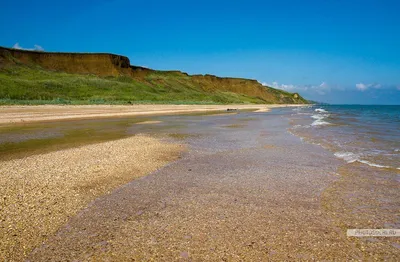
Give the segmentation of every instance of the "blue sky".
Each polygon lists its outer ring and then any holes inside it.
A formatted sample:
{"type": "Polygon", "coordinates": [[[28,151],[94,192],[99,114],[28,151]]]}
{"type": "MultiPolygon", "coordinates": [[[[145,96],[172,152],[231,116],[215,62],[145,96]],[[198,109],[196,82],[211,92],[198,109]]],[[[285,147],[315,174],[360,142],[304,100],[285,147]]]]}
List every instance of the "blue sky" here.
{"type": "Polygon", "coordinates": [[[42,49],[46,51],[87,52],[110,52],[128,56],[133,64],[158,69],[177,69],[193,74],[210,74],[257,79],[261,83],[301,94],[307,98],[330,103],[400,104],[400,1],[378,0],[368,0],[268,1],[216,1],[180,1],[176,0],[162,1],[95,0],[79,1],[20,1],[3,1],[0,19],[0,46],[42,49]]]}

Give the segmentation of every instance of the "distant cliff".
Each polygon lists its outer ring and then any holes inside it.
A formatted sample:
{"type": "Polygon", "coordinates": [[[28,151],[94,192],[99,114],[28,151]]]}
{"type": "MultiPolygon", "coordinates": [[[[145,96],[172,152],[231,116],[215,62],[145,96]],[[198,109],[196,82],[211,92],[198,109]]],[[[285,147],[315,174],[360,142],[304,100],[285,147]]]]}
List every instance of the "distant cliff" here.
{"type": "Polygon", "coordinates": [[[93,74],[101,76],[118,76],[124,74],[129,74],[130,70],[130,60],[126,57],[117,55],[96,53],[91,54],[79,53],[52,53],[36,51],[27,51],[15,49],[8,49],[0,47],[0,59],[4,59],[3,63],[17,61],[24,64],[35,64],[49,70],[63,71],[68,73],[87,74],[93,74]]]}
{"type": "MultiPolygon", "coordinates": [[[[13,49],[0,47],[0,81],[0,99],[31,99],[36,97],[16,97],[6,85],[11,85],[17,82],[42,92],[44,88],[48,90],[36,99],[53,99],[52,91],[45,86],[48,80],[55,78],[57,88],[71,88],[71,83],[56,81],[56,74],[65,73],[73,75],[85,75],[85,81],[84,85],[90,87],[93,77],[98,77],[97,81],[120,81],[124,77],[124,83],[129,83],[133,86],[130,98],[124,85],[124,94],[118,97],[118,90],[113,90],[115,94],[111,99],[106,91],[104,99],[99,93],[100,89],[96,90],[94,85],[88,89],[93,90],[93,95],[88,94],[84,99],[90,99],[94,97],[97,99],[119,101],[141,101],[143,90],[138,90],[139,85],[143,87],[146,92],[153,92],[160,95],[146,95],[151,100],[172,102],[179,98],[181,102],[205,102],[228,103],[232,102],[255,103],[308,103],[299,95],[263,86],[255,80],[236,78],[226,78],[209,75],[191,75],[178,71],[159,71],[131,65],[127,57],[118,55],[102,53],[54,53],[13,49]],[[25,76],[21,74],[19,78],[9,72],[17,70],[21,71],[22,67],[31,74],[46,75],[43,79],[30,79],[35,83],[28,84],[22,81],[25,76]],[[187,92],[187,97],[183,93],[187,92]],[[40,87],[42,83],[44,87],[40,87]],[[153,91],[147,89],[155,89],[153,91]]],[[[57,93],[62,99],[71,100],[82,99],[71,94],[67,96],[68,90],[61,92],[57,93]]],[[[25,91],[30,94],[30,89],[25,91]]]]}

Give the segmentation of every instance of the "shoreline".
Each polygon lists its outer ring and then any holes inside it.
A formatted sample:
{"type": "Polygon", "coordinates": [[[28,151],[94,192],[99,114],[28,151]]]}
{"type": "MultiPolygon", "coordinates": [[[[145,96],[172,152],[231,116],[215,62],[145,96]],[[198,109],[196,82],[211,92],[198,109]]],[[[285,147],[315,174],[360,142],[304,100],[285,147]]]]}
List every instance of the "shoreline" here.
{"type": "MultiPolygon", "coordinates": [[[[137,122],[106,120],[95,121],[97,130],[123,125],[122,131],[135,129],[135,135],[127,138],[2,162],[7,164],[0,173],[6,177],[0,181],[0,189],[5,192],[20,189],[12,196],[21,209],[3,217],[13,220],[10,224],[23,227],[28,225],[27,235],[7,234],[10,240],[25,236],[22,241],[16,243],[15,254],[31,261],[64,260],[79,261],[102,260],[122,261],[134,258],[138,260],[261,260],[357,260],[391,258],[398,256],[396,239],[363,239],[345,237],[348,228],[376,228],[387,219],[388,212],[383,210],[381,216],[357,209],[353,202],[355,191],[360,198],[360,206],[370,203],[379,207],[379,203],[367,202],[388,188],[393,200],[398,194],[394,185],[382,186],[382,179],[374,175],[367,176],[357,164],[345,165],[328,150],[320,146],[303,141],[300,136],[289,132],[293,126],[291,109],[277,109],[272,113],[263,114],[245,111],[231,114],[160,116],[137,122]],[[68,207],[77,204],[71,216],[64,216],[65,220],[57,218],[63,198],[59,202],[60,192],[76,200],[67,202],[68,207]],[[37,204],[32,207],[24,204],[31,195],[21,196],[21,192],[33,186],[33,198],[37,204]],[[32,245],[22,254],[18,253],[27,242],[32,245]],[[46,202],[42,192],[50,192],[50,201],[46,202]],[[77,175],[84,179],[76,183],[70,178],[77,175]],[[376,192],[367,191],[370,185],[376,186],[376,192]],[[86,192],[86,203],[79,202],[86,192]],[[17,224],[24,219],[33,223],[17,224]],[[51,230],[45,231],[48,224],[54,225],[51,230]],[[54,215],[56,223],[48,223],[54,215]],[[48,175],[61,170],[60,175],[48,175]],[[104,188],[114,183],[109,191],[104,188]],[[154,162],[160,164],[158,168],[154,167],[154,162]],[[47,184],[46,179],[55,180],[47,184]],[[49,234],[39,234],[40,230],[49,234]]],[[[71,123],[50,123],[60,128],[71,123]]],[[[80,126],[85,130],[89,126],[80,126]]]]}
{"type": "MultiPolygon", "coordinates": [[[[336,118],[327,119],[331,123],[323,127],[311,127],[312,122],[323,118],[315,117],[315,111],[301,111],[301,114],[293,115],[290,119],[292,126],[289,132],[300,138],[306,143],[316,145],[331,153],[331,157],[340,162],[336,172],[338,179],[334,182],[322,193],[321,204],[324,208],[324,212],[330,216],[333,225],[345,232],[349,229],[398,229],[400,225],[398,220],[399,200],[399,182],[400,172],[396,160],[390,161],[377,158],[368,158],[367,150],[391,150],[393,146],[382,147],[382,143],[378,145],[379,133],[376,129],[373,144],[368,144],[369,137],[365,136],[358,139],[353,136],[355,134],[365,134],[372,131],[371,125],[363,125],[363,132],[357,132],[357,123],[346,123],[343,111],[337,108],[325,106],[319,109],[324,114],[333,114],[336,118]],[[352,128],[352,134],[347,129],[347,133],[334,128],[337,121],[348,128],[352,128]],[[343,141],[350,141],[358,140],[358,147],[347,147],[343,145],[343,141]],[[331,135],[339,132],[338,138],[331,135]]],[[[396,260],[400,255],[400,241],[398,237],[372,237],[348,237],[359,250],[361,260],[396,260]]],[[[363,119],[357,111],[353,111],[353,116],[363,123],[363,119]]],[[[385,120],[379,119],[380,126],[385,126],[385,120]]],[[[379,151],[386,158],[385,151],[379,151]]]]}
{"type": "Polygon", "coordinates": [[[266,112],[273,108],[284,107],[308,106],[303,104],[281,104],[267,105],[263,104],[257,105],[252,104],[246,105],[241,104],[223,105],[159,105],[72,105],[29,105],[23,106],[19,105],[11,106],[0,106],[0,125],[28,123],[35,122],[43,122],[67,120],[94,119],[120,117],[143,116],[169,115],[178,114],[202,113],[214,111],[227,111],[227,109],[250,110],[254,110],[257,112],[266,112]]]}
{"type": "Polygon", "coordinates": [[[288,123],[279,113],[267,116],[255,113],[245,113],[234,115],[202,118],[200,125],[193,125],[190,115],[169,120],[186,124],[182,132],[193,135],[185,140],[189,149],[183,158],[141,179],[135,180],[107,195],[98,198],[61,228],[42,245],[38,247],[27,257],[31,260],[44,260],[59,258],[70,260],[115,260],[124,261],[129,259],[146,260],[250,260],[330,260],[334,258],[348,259],[358,257],[357,252],[347,240],[343,239],[340,229],[331,225],[330,217],[323,213],[320,204],[320,195],[337,177],[333,174],[339,161],[331,158],[331,154],[318,146],[302,143],[298,137],[287,133],[288,123]],[[319,160],[315,162],[316,155],[319,160]]]}

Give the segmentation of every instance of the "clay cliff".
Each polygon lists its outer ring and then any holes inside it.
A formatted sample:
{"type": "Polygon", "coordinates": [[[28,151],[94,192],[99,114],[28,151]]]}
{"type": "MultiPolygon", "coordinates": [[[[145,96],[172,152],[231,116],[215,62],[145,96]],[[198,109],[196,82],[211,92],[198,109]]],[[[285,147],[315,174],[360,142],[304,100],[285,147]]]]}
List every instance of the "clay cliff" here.
{"type": "MultiPolygon", "coordinates": [[[[162,75],[166,76],[170,75],[175,77],[177,86],[183,81],[200,89],[204,92],[212,93],[217,91],[220,92],[229,92],[256,98],[268,103],[307,103],[307,101],[297,94],[293,94],[261,85],[260,83],[255,80],[236,78],[219,77],[211,75],[191,75],[178,71],[160,71],[131,65],[130,61],[127,57],[113,54],[99,53],[62,53],[20,50],[0,47],[0,67],[11,66],[35,66],[49,71],[60,72],[65,72],[70,74],[93,75],[101,77],[128,77],[137,81],[148,84],[148,78],[156,73],[162,75]]],[[[161,80],[155,83],[161,86],[166,83],[161,80]]],[[[167,83],[172,86],[172,82],[167,83]]]]}
{"type": "Polygon", "coordinates": [[[35,64],[49,70],[61,71],[69,73],[84,74],[93,74],[101,76],[116,76],[130,73],[130,60],[126,57],[112,54],[96,53],[91,54],[83,53],[54,53],[35,51],[27,51],[15,49],[9,49],[0,47],[0,59],[4,59],[3,63],[15,61],[25,64],[35,64]]]}

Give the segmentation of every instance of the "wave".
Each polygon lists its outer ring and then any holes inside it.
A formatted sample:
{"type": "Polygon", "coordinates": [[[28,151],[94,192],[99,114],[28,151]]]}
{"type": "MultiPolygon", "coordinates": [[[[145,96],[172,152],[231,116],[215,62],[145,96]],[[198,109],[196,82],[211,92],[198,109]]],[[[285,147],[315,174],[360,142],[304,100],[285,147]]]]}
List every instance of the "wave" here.
{"type": "Polygon", "coordinates": [[[329,112],[327,111],[326,110],[321,108],[317,108],[316,110],[315,108],[315,112],[324,113],[329,112]]]}
{"type": "Polygon", "coordinates": [[[366,164],[373,167],[384,168],[394,168],[390,166],[386,166],[377,164],[364,160],[357,160],[358,162],[366,164]]]}
{"type": "Polygon", "coordinates": [[[315,126],[331,125],[331,123],[323,120],[331,115],[329,114],[315,114],[317,115],[313,115],[310,117],[316,120],[310,125],[315,126]]]}
{"type": "Polygon", "coordinates": [[[360,159],[360,155],[350,152],[337,152],[333,154],[339,158],[344,160],[348,163],[352,163],[357,162],[362,163],[368,165],[372,167],[383,168],[392,169],[396,169],[400,170],[400,168],[396,168],[391,166],[380,165],[375,163],[369,162],[370,161],[360,159]]]}
{"type": "Polygon", "coordinates": [[[330,114],[315,114],[317,115],[312,115],[311,118],[319,120],[321,120],[330,116],[330,114]]]}
{"type": "Polygon", "coordinates": [[[337,152],[333,154],[335,155],[335,156],[344,160],[348,163],[352,163],[358,160],[359,160],[359,156],[358,155],[351,152],[337,152]]]}
{"type": "Polygon", "coordinates": [[[330,125],[332,124],[326,121],[318,120],[315,121],[310,125],[315,126],[321,126],[330,125]]]}
{"type": "Polygon", "coordinates": [[[329,112],[322,108],[316,108],[314,111],[318,113],[311,116],[311,118],[315,119],[315,121],[310,125],[315,126],[320,126],[331,125],[331,123],[327,121],[323,120],[326,118],[330,116],[330,114],[326,114],[329,112]]]}

